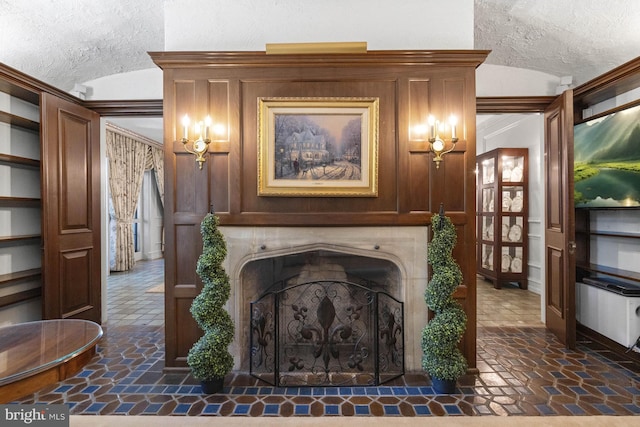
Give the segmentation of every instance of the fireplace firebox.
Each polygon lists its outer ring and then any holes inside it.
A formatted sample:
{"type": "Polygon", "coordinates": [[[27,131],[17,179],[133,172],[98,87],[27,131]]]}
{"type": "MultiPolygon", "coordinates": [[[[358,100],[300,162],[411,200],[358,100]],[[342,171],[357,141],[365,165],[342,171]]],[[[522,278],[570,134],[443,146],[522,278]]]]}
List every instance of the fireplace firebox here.
{"type": "Polygon", "coordinates": [[[274,283],[267,292],[251,303],[250,338],[250,374],[274,386],[380,385],[404,374],[404,304],[386,292],[374,281],[359,279],[355,282],[347,280],[320,280],[301,282],[300,276],[274,283]]]}

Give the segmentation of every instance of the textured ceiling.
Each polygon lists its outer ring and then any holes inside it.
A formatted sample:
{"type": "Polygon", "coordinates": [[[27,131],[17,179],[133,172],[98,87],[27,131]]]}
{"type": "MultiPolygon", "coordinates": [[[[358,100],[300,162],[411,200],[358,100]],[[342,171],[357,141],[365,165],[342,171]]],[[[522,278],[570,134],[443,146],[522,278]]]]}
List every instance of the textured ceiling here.
{"type": "MultiPolygon", "coordinates": [[[[112,74],[155,67],[146,52],[164,50],[164,0],[131,1],[127,0],[0,0],[0,61],[68,92],[74,85],[112,74]]],[[[492,50],[486,63],[532,69],[559,76],[574,76],[574,84],[580,84],[640,55],[640,0],[475,0],[475,48],[492,50]]]]}
{"type": "Polygon", "coordinates": [[[636,0],[475,0],[475,48],[493,50],[485,63],[532,69],[558,76],[573,76],[573,84],[579,85],[640,55],[640,1],[636,0]]]}
{"type": "Polygon", "coordinates": [[[80,83],[113,74],[156,67],[146,52],[164,50],[164,0],[147,0],[141,1],[117,0],[0,0],[0,61],[25,73],[65,91],[73,89],[75,83],[80,83]]]}

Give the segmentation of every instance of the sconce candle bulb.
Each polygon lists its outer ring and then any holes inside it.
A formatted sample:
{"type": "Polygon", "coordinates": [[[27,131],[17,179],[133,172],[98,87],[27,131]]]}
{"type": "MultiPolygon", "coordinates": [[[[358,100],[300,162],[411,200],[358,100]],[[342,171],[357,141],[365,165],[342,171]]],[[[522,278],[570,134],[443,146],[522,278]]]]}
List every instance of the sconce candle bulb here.
{"type": "Polygon", "coordinates": [[[457,119],[455,115],[451,115],[453,116],[450,116],[449,122],[451,126],[451,138],[457,140],[456,131],[457,119]]]}
{"type": "Polygon", "coordinates": [[[209,131],[212,121],[210,116],[207,116],[204,121],[204,138],[205,140],[209,139],[209,131]]]}
{"type": "Polygon", "coordinates": [[[429,138],[429,140],[434,139],[436,138],[437,132],[437,123],[435,119],[431,114],[428,118],[429,138]]]}
{"type": "Polygon", "coordinates": [[[188,129],[190,124],[190,120],[187,114],[184,114],[186,115],[182,118],[183,132],[183,139],[188,139],[188,129]]]}
{"type": "Polygon", "coordinates": [[[457,133],[457,119],[455,115],[450,116],[449,120],[449,124],[451,128],[451,137],[449,141],[451,145],[449,149],[446,149],[447,141],[440,136],[440,131],[445,130],[446,125],[441,127],[439,122],[434,116],[430,115],[427,120],[429,132],[429,136],[428,138],[430,149],[434,154],[435,156],[433,160],[436,164],[436,168],[439,168],[440,163],[443,159],[443,155],[453,151],[458,140],[457,133]]]}
{"type": "Polygon", "coordinates": [[[207,116],[204,121],[194,123],[194,130],[199,139],[192,141],[189,140],[189,132],[190,120],[186,113],[182,120],[183,130],[183,137],[181,141],[185,150],[186,151],[196,156],[196,161],[199,165],[199,169],[202,169],[202,165],[207,159],[203,156],[207,153],[209,145],[211,141],[209,138],[209,131],[212,121],[210,116],[207,116]]]}

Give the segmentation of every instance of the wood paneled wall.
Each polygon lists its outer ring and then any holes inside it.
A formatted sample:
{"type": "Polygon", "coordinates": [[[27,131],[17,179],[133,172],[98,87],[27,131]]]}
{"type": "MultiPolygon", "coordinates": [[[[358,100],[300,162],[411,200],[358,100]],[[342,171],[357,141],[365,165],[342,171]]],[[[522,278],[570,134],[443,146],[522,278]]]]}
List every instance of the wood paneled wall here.
{"type": "Polygon", "coordinates": [[[441,202],[457,228],[458,242],[454,254],[463,271],[465,282],[456,295],[467,311],[470,322],[462,345],[471,367],[475,367],[476,311],[475,296],[475,69],[486,57],[489,51],[372,51],[361,54],[302,54],[268,55],[264,52],[150,52],[154,62],[164,70],[165,184],[166,346],[166,367],[171,368],[185,367],[187,350],[201,334],[188,311],[191,301],[198,294],[201,284],[194,270],[202,247],[198,224],[213,205],[224,226],[296,226],[429,225],[432,213],[437,213],[441,202]],[[258,100],[262,97],[375,97],[379,99],[378,197],[261,197],[257,195],[258,180],[258,100]],[[180,119],[185,113],[194,118],[209,115],[226,126],[227,135],[212,143],[204,169],[199,171],[193,155],[185,152],[179,140],[182,135],[180,119]],[[443,120],[453,113],[459,117],[459,141],[454,152],[447,154],[437,170],[425,141],[411,138],[410,126],[425,122],[429,113],[443,120]]]}

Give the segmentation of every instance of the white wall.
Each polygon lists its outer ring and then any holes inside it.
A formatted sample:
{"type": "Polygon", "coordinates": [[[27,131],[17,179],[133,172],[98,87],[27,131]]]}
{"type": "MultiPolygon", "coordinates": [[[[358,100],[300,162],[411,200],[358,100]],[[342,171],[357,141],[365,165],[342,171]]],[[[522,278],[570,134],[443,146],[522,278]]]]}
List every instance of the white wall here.
{"type": "MultiPolygon", "coordinates": [[[[528,148],[529,216],[528,220],[529,232],[529,243],[528,276],[529,290],[544,297],[545,288],[543,282],[545,265],[544,260],[544,213],[545,209],[544,188],[543,146],[544,138],[543,130],[544,126],[543,114],[510,114],[487,116],[479,116],[480,120],[477,126],[477,154],[481,154],[497,148],[528,148]]],[[[541,316],[545,315],[541,311],[541,316]]]]}
{"type": "Polygon", "coordinates": [[[168,0],[165,4],[165,50],[199,50],[214,51],[237,50],[264,50],[267,43],[366,41],[370,50],[393,49],[472,49],[474,41],[474,0],[374,0],[259,0],[168,0]]]}
{"type": "MultiPolygon", "coordinates": [[[[366,41],[370,50],[396,49],[400,50],[447,49],[473,49],[473,0],[451,0],[444,2],[437,0],[376,0],[374,4],[368,0],[320,0],[218,0],[214,2],[207,0],[167,0],[165,4],[165,51],[253,51],[264,51],[267,43],[366,41]]],[[[162,99],[162,69],[154,68],[107,76],[82,83],[87,87],[86,100],[143,99],[162,99]]]]}
{"type": "Polygon", "coordinates": [[[476,70],[476,94],[478,97],[499,96],[538,96],[555,95],[556,89],[560,82],[560,78],[556,76],[533,70],[482,63],[476,70]]]}
{"type": "MultiPolygon", "coordinates": [[[[377,0],[374,8],[369,0],[325,0],[320,2],[313,0],[220,0],[213,2],[206,0],[185,0],[165,2],[165,51],[200,51],[263,51],[268,43],[366,41],[369,50],[384,50],[473,49],[473,0],[451,0],[447,2],[436,0],[414,0],[399,2],[392,0],[377,0]]],[[[483,63],[476,71],[476,96],[537,96],[554,95],[560,82],[560,77],[537,71],[483,63]]],[[[154,68],[107,76],[82,83],[89,87],[85,99],[162,99],[162,69],[154,68]]]]}
{"type": "MultiPolygon", "coordinates": [[[[560,81],[559,77],[536,71],[512,67],[501,66],[490,64],[482,64],[476,71],[476,93],[477,97],[500,96],[541,96],[554,95],[560,81]]],[[[82,83],[89,88],[86,95],[86,100],[162,99],[163,95],[162,78],[162,70],[158,68],[150,68],[148,69],[107,76],[82,83]]],[[[611,108],[607,102],[605,109],[611,108]]],[[[264,50],[264,45],[259,49],[264,50]]],[[[403,49],[401,46],[396,49],[403,49]]]]}
{"type": "Polygon", "coordinates": [[[163,78],[162,69],[155,67],[131,72],[116,74],[85,82],[82,84],[88,87],[86,95],[86,100],[111,100],[134,99],[138,100],[151,99],[162,99],[163,95],[163,88],[162,84],[163,78]]]}

